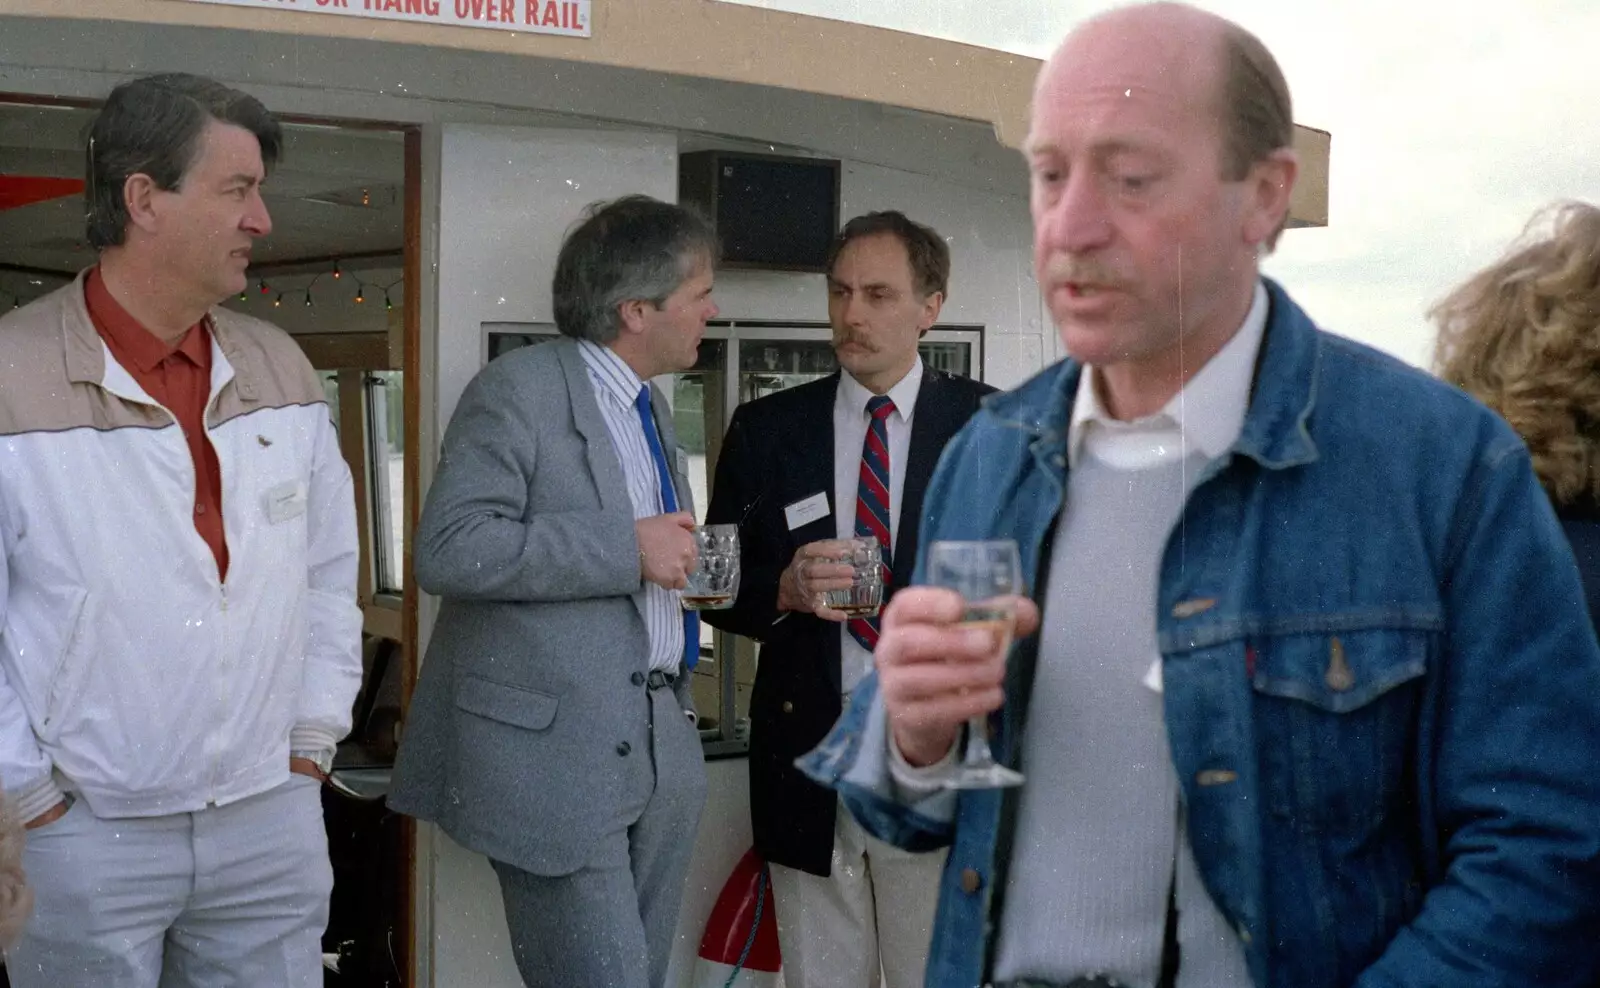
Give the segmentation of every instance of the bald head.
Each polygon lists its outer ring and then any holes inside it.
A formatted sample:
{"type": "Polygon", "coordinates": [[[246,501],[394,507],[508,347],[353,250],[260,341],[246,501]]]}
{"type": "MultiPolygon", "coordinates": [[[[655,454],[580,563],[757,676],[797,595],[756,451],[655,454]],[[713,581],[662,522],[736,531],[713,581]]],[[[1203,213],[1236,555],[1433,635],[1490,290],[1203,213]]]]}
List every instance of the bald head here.
{"type": "Polygon", "coordinates": [[[1273,56],[1255,36],[1228,19],[1183,3],[1153,2],[1111,10],[1088,20],[1066,37],[1043,69],[1036,84],[1035,101],[1044,98],[1064,81],[1115,80],[1130,87],[1141,84],[1189,103],[1195,112],[1215,121],[1221,136],[1221,166],[1225,179],[1240,180],[1253,164],[1293,143],[1292,107],[1288,86],[1273,56]]]}
{"type": "Polygon", "coordinates": [[[1253,298],[1261,251],[1271,245],[1285,221],[1297,166],[1289,140],[1287,97],[1268,99],[1282,127],[1258,127],[1250,93],[1263,91],[1262,79],[1277,72],[1265,50],[1243,30],[1217,16],[1174,2],[1123,8],[1092,19],[1070,35],[1041,72],[1035,92],[1027,150],[1036,273],[1068,354],[1107,371],[1107,397],[1114,414],[1153,412],[1238,329],[1253,298]],[[1253,45],[1260,59],[1245,57],[1253,45]]]}
{"type": "MultiPolygon", "coordinates": [[[[1163,74],[1198,71],[1202,76],[1213,77],[1220,59],[1222,37],[1233,24],[1222,17],[1186,4],[1170,2],[1154,2],[1113,9],[1092,17],[1068,34],[1051,60],[1052,65],[1081,58],[1111,46],[1121,55],[1136,54],[1139,61],[1153,63],[1152,68],[1163,74]]],[[[1195,76],[1174,76],[1174,81],[1197,81],[1195,76]]]]}

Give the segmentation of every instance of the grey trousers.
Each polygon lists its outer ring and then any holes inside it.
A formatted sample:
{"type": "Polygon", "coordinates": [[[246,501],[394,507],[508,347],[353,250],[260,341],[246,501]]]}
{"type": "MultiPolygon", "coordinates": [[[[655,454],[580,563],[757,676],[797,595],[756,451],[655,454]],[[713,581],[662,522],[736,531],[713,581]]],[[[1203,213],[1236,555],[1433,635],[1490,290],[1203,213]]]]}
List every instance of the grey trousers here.
{"type": "Polygon", "coordinates": [[[317,781],[291,774],[287,783],[232,804],[162,817],[101,820],[79,799],[61,819],[28,833],[23,862],[36,895],[36,911],[20,942],[7,953],[7,973],[15,988],[321,988],[321,937],[328,920],[333,879],[317,781]]]}
{"type": "Polygon", "coordinates": [[[683,889],[706,793],[705,769],[698,733],[683,712],[670,688],[649,690],[651,767],[627,812],[599,839],[594,857],[576,873],[557,877],[538,876],[498,861],[491,861],[500,881],[516,965],[527,988],[662,988],[671,954],[683,889]]]}

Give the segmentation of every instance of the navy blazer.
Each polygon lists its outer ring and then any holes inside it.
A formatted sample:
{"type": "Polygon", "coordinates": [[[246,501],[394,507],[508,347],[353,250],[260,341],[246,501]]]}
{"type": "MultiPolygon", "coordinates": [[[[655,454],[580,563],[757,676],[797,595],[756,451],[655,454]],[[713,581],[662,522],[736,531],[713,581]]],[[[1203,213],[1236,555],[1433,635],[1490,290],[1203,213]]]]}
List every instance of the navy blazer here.
{"type": "MultiPolygon", "coordinates": [[[[751,700],[750,792],[755,847],[766,860],[824,876],[829,874],[837,803],[836,794],[810,781],[795,768],[793,761],[819,743],[842,712],[840,626],[806,614],[790,614],[781,621],[776,607],[778,579],[801,545],[837,536],[834,513],[790,531],[784,506],[823,491],[835,512],[833,416],[839,373],[741,405],[735,412],[718,458],[706,522],[740,525],[741,587],[733,609],[701,612],[711,625],[755,640],[763,644],[751,700]]],[[[888,595],[909,583],[918,548],[918,522],[927,485],[944,446],[977,410],[981,398],[997,389],[984,383],[925,368],[914,411],[888,595]]]]}

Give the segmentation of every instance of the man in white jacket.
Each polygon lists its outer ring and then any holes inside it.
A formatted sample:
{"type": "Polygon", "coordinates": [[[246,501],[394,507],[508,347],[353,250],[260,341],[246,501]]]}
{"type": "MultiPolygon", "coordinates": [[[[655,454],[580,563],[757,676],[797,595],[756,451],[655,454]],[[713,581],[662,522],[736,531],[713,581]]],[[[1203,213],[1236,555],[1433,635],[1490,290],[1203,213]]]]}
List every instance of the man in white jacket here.
{"type": "Polygon", "coordinates": [[[253,240],[271,231],[260,188],[282,145],[279,125],[257,100],[204,78],[168,75],[136,80],[114,90],[92,128],[87,150],[88,236],[101,258],[70,285],[0,320],[0,773],[6,801],[28,829],[23,863],[37,899],[33,920],[7,956],[7,974],[17,987],[320,986],[320,949],[332,884],[319,790],[360,685],[360,613],[354,602],[358,552],[351,478],[341,457],[319,381],[295,343],[277,328],[215,307],[244,288],[253,240]]]}

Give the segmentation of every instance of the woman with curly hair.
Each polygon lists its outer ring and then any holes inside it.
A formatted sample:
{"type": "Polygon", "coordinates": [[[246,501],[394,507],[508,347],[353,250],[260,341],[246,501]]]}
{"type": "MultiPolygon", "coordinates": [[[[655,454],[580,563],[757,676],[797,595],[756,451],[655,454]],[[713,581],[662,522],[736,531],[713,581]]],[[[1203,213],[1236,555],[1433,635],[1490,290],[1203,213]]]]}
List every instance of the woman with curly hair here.
{"type": "Polygon", "coordinates": [[[1591,618],[1600,623],[1600,207],[1577,201],[1556,204],[1541,212],[1501,260],[1470,278],[1429,311],[1439,327],[1437,359],[1441,375],[1496,410],[1525,439],[1537,474],[1563,523],[1583,576],[1591,618]]]}

